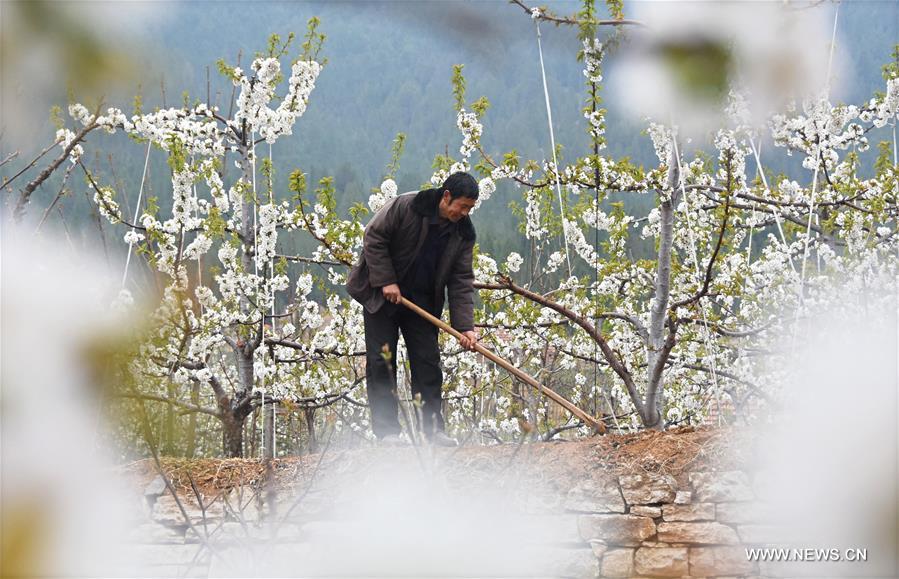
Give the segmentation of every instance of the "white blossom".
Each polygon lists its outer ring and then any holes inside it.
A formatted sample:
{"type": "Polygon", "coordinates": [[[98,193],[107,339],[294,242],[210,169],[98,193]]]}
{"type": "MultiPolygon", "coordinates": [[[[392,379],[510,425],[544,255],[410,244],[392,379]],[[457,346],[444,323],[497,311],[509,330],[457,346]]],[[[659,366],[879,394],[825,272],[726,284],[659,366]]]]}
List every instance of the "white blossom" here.
{"type": "Polygon", "coordinates": [[[597,83],[602,82],[601,67],[601,62],[603,55],[603,45],[595,38],[593,39],[584,39],[583,44],[584,64],[585,68],[583,72],[584,76],[592,83],[597,83]]]}
{"type": "MultiPolygon", "coordinates": [[[[63,149],[67,148],[74,140],[76,136],[74,132],[67,129],[59,129],[56,133],[56,140],[63,149]]],[[[77,144],[69,151],[69,159],[73,164],[78,162],[84,152],[82,145],[77,144]]]]}
{"type": "Polygon", "coordinates": [[[475,279],[481,283],[489,283],[493,281],[498,272],[498,268],[495,260],[488,256],[483,254],[478,254],[474,261],[474,267],[475,279]]]}
{"type": "Polygon", "coordinates": [[[661,164],[667,165],[670,159],[673,135],[673,131],[663,125],[656,123],[650,123],[648,130],[650,136],[657,156],[661,164]]]}
{"type": "Polygon", "coordinates": [[[483,130],[483,126],[479,122],[476,114],[472,112],[467,112],[463,109],[458,113],[457,122],[457,126],[463,135],[463,142],[460,148],[460,152],[464,158],[468,158],[471,154],[479,145],[481,135],[483,130]]]}
{"type": "Polygon", "coordinates": [[[129,245],[133,245],[138,243],[146,237],[144,235],[132,229],[127,232],[124,236],[124,241],[129,245]]]}
{"type": "Polygon", "coordinates": [[[397,195],[397,185],[393,179],[387,179],[380,185],[380,191],[372,194],[369,198],[368,204],[372,211],[376,212],[382,208],[385,204],[397,195]]]}
{"type": "Polygon", "coordinates": [[[489,199],[491,195],[495,192],[496,188],[495,182],[489,177],[485,177],[479,181],[479,199],[485,200],[489,199]]]}
{"type": "Polygon", "coordinates": [[[513,252],[508,255],[505,265],[505,269],[510,272],[518,272],[520,268],[523,263],[523,259],[517,252],[513,252]]]}

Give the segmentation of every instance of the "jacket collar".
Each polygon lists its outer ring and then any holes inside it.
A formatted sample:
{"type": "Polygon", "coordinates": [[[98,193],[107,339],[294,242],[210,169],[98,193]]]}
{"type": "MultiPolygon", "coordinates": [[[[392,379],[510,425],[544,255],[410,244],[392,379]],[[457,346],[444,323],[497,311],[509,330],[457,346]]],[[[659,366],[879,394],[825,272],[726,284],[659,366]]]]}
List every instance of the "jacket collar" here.
{"type": "MultiPolygon", "coordinates": [[[[414,211],[424,217],[429,217],[435,214],[438,205],[442,196],[442,190],[437,188],[423,190],[417,193],[412,202],[412,207],[414,211]]],[[[456,228],[462,238],[468,241],[474,241],[476,238],[476,233],[472,222],[467,215],[457,222],[456,228]]]]}

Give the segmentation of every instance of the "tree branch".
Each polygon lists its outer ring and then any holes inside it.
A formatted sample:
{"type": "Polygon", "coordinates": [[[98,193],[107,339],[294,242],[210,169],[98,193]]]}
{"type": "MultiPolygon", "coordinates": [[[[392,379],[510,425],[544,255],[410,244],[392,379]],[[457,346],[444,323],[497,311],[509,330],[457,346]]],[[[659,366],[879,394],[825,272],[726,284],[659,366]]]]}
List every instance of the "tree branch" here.
{"type": "MultiPolygon", "coordinates": [[[[774,325],[774,321],[772,321],[758,328],[740,331],[730,330],[712,322],[708,322],[708,326],[714,331],[720,335],[727,337],[740,338],[756,335],[766,330],[774,325]]],[[[705,325],[707,321],[699,319],[682,317],[677,319],[677,323],[688,323],[700,325],[705,325]]]]}
{"type": "Polygon", "coordinates": [[[349,267],[349,264],[342,262],[322,260],[317,260],[301,256],[296,256],[277,254],[276,253],[275,258],[282,258],[288,261],[307,263],[311,264],[335,266],[345,266],[349,267]]]}
{"type": "MultiPolygon", "coordinates": [[[[591,317],[598,319],[619,319],[627,322],[633,326],[638,335],[645,339],[647,335],[647,330],[639,320],[633,316],[618,312],[600,312],[591,317]]],[[[478,282],[473,284],[475,289],[484,290],[507,290],[532,300],[531,295],[539,295],[514,284],[510,286],[505,284],[494,284],[478,282]],[[520,290],[528,293],[519,293],[520,290]]],[[[514,328],[529,327],[546,327],[559,324],[551,322],[550,323],[526,326],[514,326],[514,328]]],[[[567,311],[571,312],[571,316],[562,314],[574,322],[578,315],[563,307],[567,311]]],[[[549,300],[549,296],[557,290],[540,296],[543,299],[549,300]]],[[[502,325],[488,325],[482,324],[481,327],[510,327],[502,325]]]]}
{"type": "MultiPolygon", "coordinates": [[[[19,155],[19,151],[14,151],[8,155],[0,162],[0,168],[6,164],[15,158],[19,155]]],[[[9,184],[9,182],[6,182],[2,185],[5,186],[9,184]]],[[[49,147],[46,151],[50,151],[49,147]]],[[[55,145],[55,142],[51,147],[55,145]]]]}
{"type": "MultiPolygon", "coordinates": [[[[361,351],[344,353],[340,352],[335,349],[327,350],[316,348],[314,352],[323,356],[352,357],[366,356],[366,351],[361,351]]],[[[265,343],[270,346],[277,345],[288,347],[298,350],[307,350],[306,346],[297,342],[282,339],[266,338],[265,343]]]]}
{"type": "Polygon", "coordinates": [[[56,205],[66,192],[66,185],[69,178],[74,167],[74,165],[69,165],[65,170],[62,183],[59,191],[51,204],[47,208],[43,214],[41,219],[34,233],[38,233],[47,219],[49,215],[56,205]]]}
{"type": "Polygon", "coordinates": [[[723,243],[729,217],[730,203],[730,195],[728,194],[725,198],[724,214],[713,253],[707,265],[702,288],[693,296],[672,304],[670,308],[670,312],[675,312],[677,308],[689,305],[696,302],[707,294],[711,281],[714,265],[723,243]]]}
{"type": "MultiPolygon", "coordinates": [[[[551,22],[557,25],[563,24],[568,25],[572,25],[589,24],[599,26],[615,26],[626,25],[645,26],[642,22],[634,20],[624,19],[614,19],[598,20],[594,19],[588,20],[581,20],[571,17],[560,17],[550,14],[545,14],[542,8],[538,19],[551,22]]],[[[510,0],[511,3],[520,6],[530,17],[532,14],[532,9],[526,5],[520,0],[510,0]]]]}
{"type": "MultiPolygon", "coordinates": [[[[715,374],[745,385],[757,395],[770,403],[774,402],[769,395],[765,393],[755,384],[726,371],[715,369],[715,374]]],[[[711,374],[712,370],[704,366],[693,364],[680,364],[681,367],[711,374]]]]}
{"type": "MultiPolygon", "coordinates": [[[[85,174],[91,186],[98,194],[98,196],[107,212],[111,214],[116,214],[107,204],[100,188],[89,171],[87,169],[81,160],[79,159],[78,164],[85,174]]],[[[121,213],[121,211],[119,211],[117,216],[120,222],[129,227],[142,231],[146,231],[146,227],[128,222],[121,213]]]]}
{"type": "Polygon", "coordinates": [[[501,284],[501,289],[506,289],[559,313],[571,320],[585,331],[596,341],[609,365],[623,381],[633,402],[639,409],[642,405],[636,386],[630,373],[623,361],[611,348],[603,336],[586,318],[543,296],[514,284],[508,276],[500,276],[501,284]]]}
{"type": "Polygon", "coordinates": [[[115,398],[132,399],[154,401],[173,405],[192,412],[205,414],[221,419],[221,414],[219,411],[207,408],[200,407],[184,403],[165,397],[147,394],[131,393],[114,394],[115,398]]]}
{"type": "MultiPolygon", "coordinates": [[[[2,187],[8,187],[13,181],[33,167],[37,162],[58,145],[59,141],[54,139],[54,142],[41,151],[32,161],[13,176],[2,183],[2,187]]],[[[14,153],[18,155],[18,152],[14,153]]]]}
{"type": "Polygon", "coordinates": [[[302,201],[298,205],[305,226],[304,229],[323,246],[344,265],[350,267],[353,265],[350,261],[339,256],[333,249],[330,243],[325,239],[315,233],[310,223],[302,201]]]}
{"type": "Polygon", "coordinates": [[[37,187],[47,180],[50,176],[69,155],[74,148],[82,141],[89,132],[98,127],[96,120],[99,113],[99,107],[93,120],[79,131],[68,145],[64,149],[61,155],[58,157],[39,174],[35,179],[28,183],[22,191],[14,210],[14,219],[19,222],[24,215],[25,208],[29,201],[31,196],[37,187]]]}

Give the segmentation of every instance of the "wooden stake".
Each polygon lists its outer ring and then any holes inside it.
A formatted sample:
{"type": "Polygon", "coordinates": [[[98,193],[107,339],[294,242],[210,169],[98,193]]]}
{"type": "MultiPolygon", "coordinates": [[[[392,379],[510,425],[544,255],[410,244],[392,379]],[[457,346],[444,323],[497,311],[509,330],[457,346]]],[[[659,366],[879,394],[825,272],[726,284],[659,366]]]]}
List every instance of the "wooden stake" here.
{"type": "MultiPolygon", "coordinates": [[[[546,387],[529,375],[517,368],[509,362],[484,347],[479,343],[475,343],[475,350],[502,367],[524,382],[532,386],[539,392],[563,407],[573,415],[602,435],[607,431],[605,425],[594,418],[555,391],[546,387]]],[[[460,340],[463,335],[449,325],[404,297],[401,297],[401,303],[436,326],[460,340]]]]}

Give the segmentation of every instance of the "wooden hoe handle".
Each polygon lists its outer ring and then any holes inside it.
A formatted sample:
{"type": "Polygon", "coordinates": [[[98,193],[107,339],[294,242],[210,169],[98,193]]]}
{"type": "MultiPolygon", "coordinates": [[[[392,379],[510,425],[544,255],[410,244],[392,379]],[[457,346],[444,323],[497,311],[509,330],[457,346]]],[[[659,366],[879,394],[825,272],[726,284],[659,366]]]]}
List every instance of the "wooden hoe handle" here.
{"type": "MultiPolygon", "coordinates": [[[[506,360],[490,351],[479,343],[475,343],[475,350],[502,367],[521,380],[535,388],[539,392],[551,399],[599,433],[605,433],[605,425],[595,419],[587,413],[556,392],[546,387],[532,377],[516,367],[506,360]]],[[[401,303],[430,322],[458,339],[462,339],[462,334],[449,325],[404,297],[401,297],[401,303]]]]}

